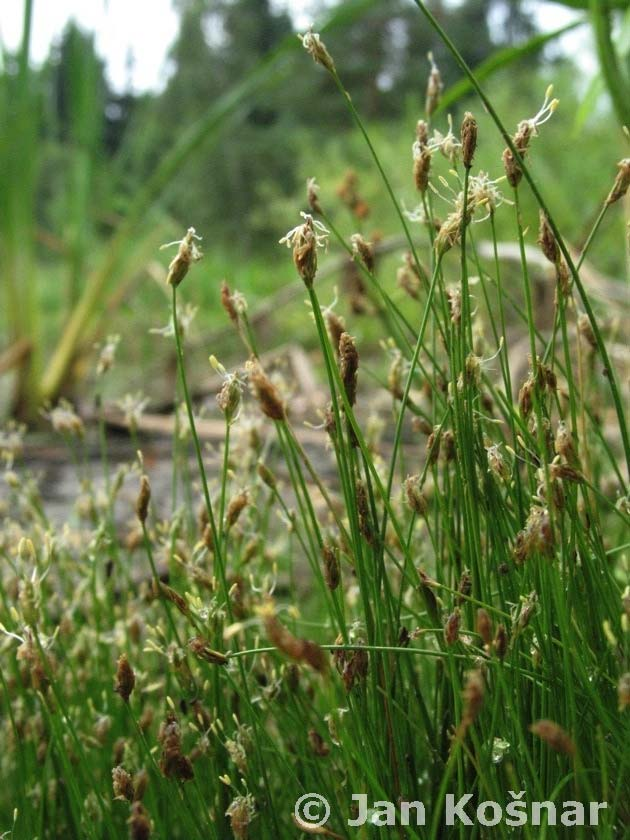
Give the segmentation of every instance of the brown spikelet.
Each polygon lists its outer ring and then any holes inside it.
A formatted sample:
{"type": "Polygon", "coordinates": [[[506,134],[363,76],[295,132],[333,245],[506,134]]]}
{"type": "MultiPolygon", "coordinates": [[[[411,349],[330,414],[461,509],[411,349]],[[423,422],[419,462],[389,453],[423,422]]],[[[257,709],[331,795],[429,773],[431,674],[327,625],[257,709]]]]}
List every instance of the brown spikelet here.
{"type": "Polygon", "coordinates": [[[474,723],[480,712],[482,707],[485,693],[485,685],[482,671],[479,669],[467,672],[464,688],[462,693],[463,705],[462,717],[457,733],[457,739],[460,740],[464,738],[469,728],[474,723]]]}
{"type": "Polygon", "coordinates": [[[374,248],[372,243],[365,240],[361,234],[356,233],[351,236],[351,240],[353,253],[357,255],[369,272],[373,272],[375,267],[375,261],[374,248]]]}
{"type": "Polygon", "coordinates": [[[236,325],[238,325],[239,319],[238,311],[237,311],[230,288],[225,280],[223,280],[221,286],[221,304],[231,321],[236,325]]]}
{"type": "Polygon", "coordinates": [[[593,350],[597,348],[597,342],[589,319],[587,315],[584,313],[578,316],[577,323],[578,333],[581,338],[585,340],[589,347],[593,350]]]}
{"type": "Polygon", "coordinates": [[[441,433],[438,429],[430,434],[427,440],[426,447],[427,461],[430,466],[434,465],[437,461],[440,453],[441,433]]]}
{"type": "Polygon", "coordinates": [[[127,704],[135,685],[135,674],[128,661],[126,654],[122,654],[118,660],[114,689],[127,704]]]}
{"type": "Polygon", "coordinates": [[[144,473],[140,480],[140,487],[135,508],[137,517],[140,522],[144,524],[146,521],[148,514],[149,505],[151,497],[151,489],[148,477],[144,473]]]}
{"type": "Polygon", "coordinates": [[[612,188],[606,200],[606,205],[612,204],[624,197],[630,187],[630,158],[624,158],[618,164],[618,172],[612,188]]]}
{"type": "Polygon", "coordinates": [[[169,711],[160,727],[158,738],[162,748],[159,764],[161,770],[165,777],[185,781],[192,779],[194,774],[191,762],[182,752],[181,729],[176,716],[173,712],[169,711]]]}
{"type": "Polygon", "coordinates": [[[215,549],[213,533],[210,524],[206,524],[203,531],[202,537],[202,541],[204,545],[209,552],[214,553],[214,547],[215,549]]]}
{"type": "Polygon", "coordinates": [[[209,642],[201,636],[195,636],[188,641],[188,646],[194,655],[212,664],[225,665],[229,659],[222,653],[211,648],[209,642]]]}
{"type": "Polygon", "coordinates": [[[428,57],[431,67],[427,85],[425,103],[425,111],[428,117],[432,116],[439,105],[443,88],[443,83],[439,69],[434,61],[432,53],[428,53],[428,57]]]}
{"type": "Polygon", "coordinates": [[[413,475],[406,478],[403,484],[404,493],[409,506],[418,516],[424,516],[428,509],[428,503],[426,498],[421,489],[420,480],[420,475],[413,475]]]}
{"type": "Polygon", "coordinates": [[[277,484],[275,476],[271,470],[260,460],[257,465],[257,473],[259,477],[264,484],[271,489],[275,489],[277,484]]]}
{"type": "Polygon", "coordinates": [[[176,288],[183,280],[187,274],[192,264],[202,258],[202,254],[195,244],[195,229],[191,227],[179,244],[178,253],[169,265],[167,279],[167,283],[176,288]]]}
{"type": "Polygon", "coordinates": [[[246,491],[242,491],[231,499],[228,505],[226,513],[226,528],[229,530],[238,520],[242,512],[249,502],[249,498],[246,491]]]}
{"type": "Polygon", "coordinates": [[[492,621],[488,612],[482,608],[478,608],[476,618],[476,629],[483,642],[486,647],[489,647],[492,641],[492,621]]]}
{"type": "Polygon", "coordinates": [[[465,168],[471,168],[473,159],[477,144],[477,140],[478,128],[477,123],[472,113],[466,112],[462,121],[461,130],[462,158],[465,168]]]}
{"type": "Polygon", "coordinates": [[[413,162],[413,176],[416,189],[422,194],[426,193],[429,185],[429,176],[430,172],[432,155],[428,148],[421,148],[415,151],[413,162]]]}
{"type": "Polygon", "coordinates": [[[322,547],[322,553],[324,569],[324,578],[327,586],[332,592],[338,588],[340,581],[340,573],[339,552],[336,546],[326,540],[322,547]]]}
{"type": "Polygon", "coordinates": [[[455,602],[458,606],[465,602],[466,599],[470,594],[472,590],[472,577],[468,569],[464,569],[461,575],[457,588],[458,595],[456,597],[455,602]]]}
{"type": "Polygon", "coordinates": [[[447,294],[452,324],[459,325],[461,321],[462,309],[462,302],[461,289],[458,285],[457,287],[452,287],[447,290],[447,294]]]}
{"type": "Polygon", "coordinates": [[[459,638],[459,631],[461,620],[461,615],[459,610],[457,607],[447,618],[444,628],[444,638],[447,645],[451,645],[457,642],[459,638]]]}
{"type": "Polygon", "coordinates": [[[539,212],[539,233],[538,242],[545,258],[555,266],[560,258],[560,251],[554,234],[549,223],[548,217],[542,209],[539,212]]]}
{"type": "Polygon", "coordinates": [[[282,421],[286,419],[286,414],[285,405],[278,390],[264,372],[258,361],[252,361],[247,364],[249,381],[252,390],[260,405],[261,409],[266,416],[273,420],[282,421]]]}
{"type": "Polygon", "coordinates": [[[335,348],[337,355],[341,336],[345,331],[345,324],[344,319],[332,311],[327,311],[325,318],[332,346],[335,348]]]}
{"type": "MultiPolygon", "coordinates": [[[[358,680],[364,680],[367,676],[369,669],[369,657],[368,652],[361,646],[365,643],[359,638],[355,649],[337,649],[333,651],[333,660],[337,669],[342,677],[346,691],[350,692],[358,680]]],[[[343,645],[343,638],[340,634],[335,641],[336,645],[343,645]]]]}
{"type": "Polygon", "coordinates": [[[493,644],[494,651],[496,655],[500,660],[504,660],[508,647],[508,637],[506,628],[504,624],[500,623],[497,628],[493,644]]]}
{"type": "Polygon", "coordinates": [[[369,544],[372,544],[374,540],[374,534],[365,483],[361,480],[357,480],[355,487],[356,501],[359,529],[360,533],[369,544]]]}
{"type": "Polygon", "coordinates": [[[565,754],[571,756],[575,755],[575,745],[567,732],[555,722],[550,720],[542,719],[530,725],[529,730],[535,735],[543,740],[554,750],[565,754]]]}
{"type": "Polygon", "coordinates": [[[182,615],[187,616],[189,615],[189,607],[186,600],[170,586],[160,581],[154,582],[154,589],[156,596],[159,596],[173,604],[182,615]]]}
{"type": "Polygon", "coordinates": [[[576,483],[583,483],[585,479],[583,474],[575,468],[567,464],[561,463],[559,459],[555,459],[553,463],[549,465],[549,474],[552,481],[559,479],[564,481],[568,481],[576,483]]]}
{"type": "Polygon", "coordinates": [[[319,200],[319,187],[314,177],[307,179],[307,201],[310,208],[314,213],[321,214],[323,213],[319,200]]]}
{"type": "Polygon", "coordinates": [[[522,177],[522,171],[510,148],[506,148],[503,153],[502,159],[506,176],[508,181],[513,188],[517,187],[522,177]]]}
{"type": "Polygon", "coordinates": [[[314,728],[308,731],[308,739],[312,752],[319,757],[326,757],[330,752],[330,748],[324,739],[314,728]]]}
{"type": "Polygon", "coordinates": [[[567,463],[577,463],[577,456],[571,433],[564,421],[560,420],[557,425],[556,433],[554,441],[554,448],[556,453],[566,459],[567,463]]]}
{"type": "Polygon", "coordinates": [[[424,120],[418,120],[416,124],[416,139],[420,147],[427,145],[429,139],[428,126],[427,122],[424,120]]]}
{"type": "Polygon", "coordinates": [[[525,381],[519,390],[518,399],[519,407],[523,417],[527,418],[531,413],[533,405],[533,393],[535,385],[534,379],[530,376],[525,381]]]}
{"type": "Polygon", "coordinates": [[[273,606],[269,605],[263,609],[263,616],[266,633],[271,643],[287,656],[297,662],[304,662],[320,673],[325,673],[327,669],[327,658],[321,647],[314,642],[296,637],[278,621],[273,606]]]}
{"type": "Polygon", "coordinates": [[[311,56],[315,62],[319,64],[331,73],[335,74],[335,67],[334,62],[324,43],[321,40],[320,35],[312,31],[312,28],[303,35],[297,35],[301,41],[304,48],[311,56]]]}
{"type": "Polygon", "coordinates": [[[117,766],[112,769],[112,781],[114,798],[118,800],[126,800],[130,802],[134,801],[134,789],[132,777],[122,766],[117,766]]]}
{"type": "Polygon", "coordinates": [[[449,429],[443,432],[441,440],[441,451],[445,462],[450,462],[454,460],[456,456],[456,451],[455,436],[452,430],[449,429]]]}
{"type": "Polygon", "coordinates": [[[340,338],[339,345],[340,373],[348,401],[352,407],[356,401],[357,382],[359,358],[354,339],[354,338],[344,331],[340,338]]]}
{"type": "Polygon", "coordinates": [[[129,832],[130,840],[150,840],[152,829],[152,824],[146,809],[140,801],[136,801],[131,804],[130,816],[127,822],[129,826],[129,832]]]}

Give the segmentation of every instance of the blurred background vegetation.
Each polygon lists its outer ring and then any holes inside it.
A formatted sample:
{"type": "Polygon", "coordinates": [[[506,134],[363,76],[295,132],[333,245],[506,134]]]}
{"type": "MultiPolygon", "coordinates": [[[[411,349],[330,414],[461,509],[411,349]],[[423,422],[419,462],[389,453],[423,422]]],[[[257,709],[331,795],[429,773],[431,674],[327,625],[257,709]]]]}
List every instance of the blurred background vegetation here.
{"type": "MultiPolygon", "coordinates": [[[[191,350],[200,354],[199,378],[211,373],[206,361],[209,351],[226,361],[243,357],[219,307],[219,287],[223,278],[246,295],[252,312],[279,296],[265,324],[268,345],[299,337],[307,315],[282,291],[297,284],[278,241],[305,205],[305,179],[315,175],[322,187],[322,199],[346,236],[358,227],[335,193],[346,171],[353,170],[371,214],[362,222],[365,232],[393,233],[396,223],[369,158],[330,79],[305,56],[296,37],[290,2],[283,11],[267,0],[173,0],[180,22],[169,53],[171,72],[164,90],[140,94],[111,89],[93,35],[70,22],[42,65],[35,65],[29,52],[33,15],[46,14],[45,6],[25,0],[22,43],[14,53],[3,47],[0,77],[0,271],[3,298],[0,340],[0,388],[6,413],[33,420],[44,402],[88,393],[94,345],[113,332],[122,334],[120,353],[128,387],[145,387],[158,402],[173,389],[162,386],[172,350],[148,330],[169,320],[160,244],[179,237],[190,224],[203,235],[205,258],[195,275],[194,301],[199,307],[191,350]]],[[[562,105],[535,150],[534,173],[552,195],[552,207],[570,243],[579,249],[613,179],[616,161],[629,152],[620,127],[630,121],[630,14],[626,0],[566,0],[575,17],[559,31],[538,31],[541,3],[512,0],[433,1],[430,6],[470,64],[477,69],[506,125],[535,114],[547,84],[553,81],[562,105]],[[558,46],[557,38],[569,28],[591,31],[592,66],[558,46]],[[553,181],[561,170],[563,188],[553,191],[553,181]]],[[[414,206],[410,151],[416,120],[422,116],[430,49],[445,80],[445,98],[433,123],[444,132],[448,110],[457,126],[464,109],[474,110],[482,128],[478,165],[498,177],[502,143],[412,2],[353,0],[314,8],[314,18],[360,113],[364,117],[401,201],[414,206]]],[[[601,271],[620,278],[619,249],[606,246],[623,235],[623,219],[609,220],[591,257],[601,271]]],[[[355,312],[352,331],[374,335],[374,325],[355,312]]],[[[395,261],[383,263],[383,282],[395,287],[395,261]]],[[[151,35],[150,14],[145,31],[137,33],[137,50],[151,35]]]]}

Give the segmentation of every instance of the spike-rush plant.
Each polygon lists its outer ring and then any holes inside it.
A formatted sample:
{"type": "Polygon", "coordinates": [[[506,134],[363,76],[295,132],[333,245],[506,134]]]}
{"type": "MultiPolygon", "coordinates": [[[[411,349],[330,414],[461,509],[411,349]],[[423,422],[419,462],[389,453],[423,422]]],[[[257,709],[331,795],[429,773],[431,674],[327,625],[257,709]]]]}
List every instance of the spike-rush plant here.
{"type": "MultiPolygon", "coordinates": [[[[47,415],[75,458],[81,489],[76,511],[62,525],[50,519],[35,480],[19,466],[23,429],[13,424],[0,437],[7,490],[2,519],[1,656],[3,771],[12,782],[0,791],[0,819],[12,837],[364,837],[463,838],[471,837],[621,837],[628,822],[630,738],[630,625],[628,452],[624,385],[613,364],[614,328],[590,299],[580,272],[605,215],[621,214],[630,185],[630,162],[624,158],[601,186],[601,211],[579,256],[570,254],[534,175],[536,154],[559,103],[548,88],[540,110],[508,133],[483,91],[429,11],[420,9],[466,73],[501,135],[504,150],[491,174],[475,169],[484,139],[472,108],[458,130],[434,127],[442,86],[438,67],[431,65],[424,116],[410,130],[409,184],[417,192],[418,208],[403,212],[377,150],[319,33],[306,32],[301,43],[343,96],[394,208],[406,246],[395,283],[374,244],[358,229],[366,211],[356,177],[346,177],[337,202],[308,180],[308,210],[279,243],[288,247],[310,311],[321,390],[314,395],[322,420],[305,445],[285,369],[263,353],[243,296],[224,284],[216,296],[243,341],[243,365],[232,372],[210,357],[221,378],[216,409],[226,428],[218,449],[208,450],[188,383],[187,334],[182,297],[195,300],[195,263],[203,257],[200,236],[190,227],[165,272],[172,305],[170,329],[160,331],[175,343],[183,411],[177,411],[169,491],[143,452],[113,473],[102,436],[103,478],[85,458],[85,425],[69,403],[60,403],[47,415]],[[353,335],[352,315],[324,305],[320,259],[335,242],[347,252],[354,285],[383,329],[382,361],[353,335]],[[539,207],[538,240],[553,291],[553,316],[542,327],[535,297],[526,203],[533,196],[539,207]],[[516,281],[501,259],[495,225],[500,213],[512,224],[520,258],[516,281]],[[489,259],[479,246],[481,229],[491,239],[489,259]]],[[[99,376],[108,375],[117,343],[111,340],[96,363],[99,376]]]]}

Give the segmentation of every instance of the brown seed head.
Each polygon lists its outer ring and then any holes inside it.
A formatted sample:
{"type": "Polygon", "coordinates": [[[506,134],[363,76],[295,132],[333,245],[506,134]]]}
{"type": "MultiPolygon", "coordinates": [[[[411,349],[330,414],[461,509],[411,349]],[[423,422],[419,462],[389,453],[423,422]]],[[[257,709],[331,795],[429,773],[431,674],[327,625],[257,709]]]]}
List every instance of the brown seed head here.
{"type": "Polygon", "coordinates": [[[223,279],[221,286],[221,303],[229,318],[234,324],[238,325],[239,319],[239,314],[235,305],[231,291],[226,281],[223,279]]]}
{"type": "Polygon", "coordinates": [[[403,488],[408,505],[417,515],[424,516],[428,509],[428,502],[425,495],[422,492],[420,482],[420,475],[413,475],[406,478],[403,484],[403,488]]]}
{"type": "Polygon", "coordinates": [[[152,823],[146,809],[140,801],[136,801],[131,804],[130,816],[127,822],[129,826],[130,840],[149,840],[152,830],[152,823]]]}
{"type": "Polygon", "coordinates": [[[476,670],[467,672],[465,685],[462,694],[464,705],[460,731],[463,735],[476,719],[482,709],[485,690],[485,685],[483,675],[480,670],[476,670]]]}
{"type": "Polygon", "coordinates": [[[268,417],[273,420],[281,421],[286,420],[286,412],[284,403],[277,388],[266,375],[258,362],[254,360],[247,363],[248,377],[251,388],[254,395],[257,399],[264,414],[268,417]]]}
{"type": "Polygon", "coordinates": [[[339,345],[340,373],[348,401],[351,406],[355,405],[356,399],[358,368],[359,364],[359,358],[354,338],[344,331],[340,338],[339,345]]]}
{"type": "Polygon", "coordinates": [[[319,186],[316,182],[315,177],[307,179],[307,201],[310,208],[314,213],[322,214],[322,210],[319,201],[319,186]]]}
{"type": "Polygon", "coordinates": [[[179,244],[178,253],[169,265],[167,277],[167,283],[175,288],[182,282],[189,270],[191,265],[202,258],[202,254],[195,243],[195,239],[200,239],[196,235],[195,229],[191,227],[179,244]]]}
{"type": "Polygon", "coordinates": [[[577,322],[578,334],[589,345],[590,349],[595,350],[597,347],[597,342],[589,319],[585,312],[579,315],[577,322]]]}
{"type": "Polygon", "coordinates": [[[324,578],[327,586],[332,592],[338,588],[340,581],[340,571],[339,552],[338,548],[329,541],[326,541],[322,547],[322,553],[324,568],[324,578]]]}
{"type": "Polygon", "coordinates": [[[182,745],[181,730],[176,716],[173,712],[169,711],[159,729],[158,739],[162,747],[159,765],[164,776],[182,781],[188,781],[194,777],[194,772],[189,758],[182,753],[182,745]]]}
{"type": "Polygon", "coordinates": [[[450,287],[447,292],[452,324],[459,325],[461,321],[462,309],[462,297],[460,285],[455,287],[450,287]]]}
{"type": "Polygon", "coordinates": [[[325,318],[332,346],[334,347],[337,354],[342,333],[345,333],[345,322],[343,318],[330,310],[326,312],[325,318]]]}
{"type": "Polygon", "coordinates": [[[308,731],[308,739],[311,749],[316,756],[321,757],[326,757],[330,752],[330,748],[324,739],[314,728],[308,731]]]}
{"type": "Polygon", "coordinates": [[[358,518],[359,522],[359,530],[362,535],[368,544],[372,544],[374,540],[374,533],[372,525],[372,520],[368,502],[367,492],[365,484],[362,480],[357,480],[355,486],[355,494],[358,518]]]}
{"type": "Polygon", "coordinates": [[[327,658],[321,647],[312,641],[296,637],[278,621],[273,605],[270,604],[263,608],[262,612],[266,633],[273,645],[296,662],[305,662],[318,672],[323,673],[327,670],[327,658]]]}
{"type": "Polygon", "coordinates": [[[257,465],[257,473],[259,477],[264,484],[272,490],[276,488],[277,484],[275,476],[271,470],[260,460],[257,465]]]}
{"type": "Polygon", "coordinates": [[[504,624],[500,623],[497,628],[493,644],[494,650],[497,656],[500,660],[504,660],[508,647],[508,637],[506,628],[504,624]]]}
{"type": "Polygon", "coordinates": [[[122,766],[117,766],[112,769],[112,779],[114,798],[118,800],[126,800],[130,802],[134,801],[134,789],[132,777],[122,766]]]}
{"type": "Polygon", "coordinates": [[[436,426],[436,430],[431,433],[427,439],[426,448],[427,461],[430,466],[434,465],[437,461],[440,453],[441,437],[441,431],[436,426]]]}
{"type": "Polygon", "coordinates": [[[418,120],[416,127],[416,140],[420,147],[427,145],[429,140],[428,125],[426,121],[422,120],[418,120]]]}
{"type": "Polygon", "coordinates": [[[427,147],[420,147],[414,143],[413,168],[413,176],[416,189],[422,194],[426,193],[429,185],[429,178],[432,154],[427,147]]]}
{"type": "Polygon", "coordinates": [[[556,265],[560,257],[560,251],[554,234],[549,223],[547,216],[542,209],[539,212],[539,234],[538,241],[542,252],[546,259],[554,265],[556,265]]]}
{"type": "Polygon", "coordinates": [[[200,636],[195,636],[188,641],[188,646],[194,655],[212,664],[223,665],[227,664],[228,658],[222,653],[211,648],[208,641],[204,638],[200,636]]]}
{"type": "Polygon", "coordinates": [[[434,61],[431,51],[428,56],[431,67],[427,85],[425,104],[425,112],[429,118],[434,113],[438,106],[440,101],[443,88],[443,84],[440,72],[434,61]]]}
{"type": "Polygon", "coordinates": [[[535,735],[543,740],[554,750],[565,754],[571,756],[575,755],[575,745],[567,732],[556,723],[550,720],[541,719],[530,725],[529,730],[535,735]]]}
{"type": "Polygon", "coordinates": [[[303,35],[297,35],[304,48],[311,56],[315,62],[320,64],[331,73],[335,75],[335,67],[334,62],[324,43],[321,40],[320,35],[310,29],[303,35]]]}
{"type": "Polygon", "coordinates": [[[444,637],[447,645],[451,645],[458,641],[459,637],[459,631],[461,620],[461,615],[459,609],[456,608],[448,617],[444,629],[444,637]]]}
{"type": "Polygon", "coordinates": [[[231,423],[237,415],[240,404],[242,391],[242,385],[236,376],[230,375],[225,380],[216,398],[218,406],[223,413],[228,423],[231,423]]]}
{"type": "Polygon", "coordinates": [[[482,608],[477,609],[476,622],[476,629],[487,649],[489,647],[492,641],[492,621],[488,612],[482,608]]]}
{"type": "Polygon", "coordinates": [[[609,205],[618,201],[624,197],[630,187],[630,158],[624,158],[618,164],[618,172],[614,183],[605,203],[609,205]]]}
{"type": "Polygon", "coordinates": [[[363,263],[366,269],[370,272],[374,272],[375,262],[374,247],[372,242],[366,241],[362,235],[358,233],[354,233],[351,237],[352,252],[359,257],[363,263]]]}
{"type": "Polygon", "coordinates": [[[126,654],[122,654],[118,659],[114,690],[120,695],[124,702],[128,703],[130,697],[135,685],[135,674],[128,661],[126,654]]]}
{"type": "Polygon", "coordinates": [[[246,491],[242,491],[231,499],[228,505],[226,516],[226,527],[228,530],[236,523],[242,512],[249,502],[249,498],[246,491]]]}
{"type": "Polygon", "coordinates": [[[467,170],[471,168],[473,159],[477,144],[477,140],[478,128],[477,123],[472,113],[466,112],[463,119],[461,127],[462,161],[467,170]]]}
{"type": "Polygon", "coordinates": [[[468,569],[464,569],[459,580],[457,588],[457,595],[455,599],[455,602],[458,606],[462,604],[470,594],[472,590],[472,577],[468,569]]]}
{"type": "Polygon", "coordinates": [[[183,616],[188,616],[190,611],[189,609],[188,602],[171,587],[164,583],[158,581],[158,590],[155,594],[160,596],[174,605],[183,616]]]}
{"type": "Polygon", "coordinates": [[[143,524],[146,522],[151,495],[151,490],[149,480],[147,476],[143,474],[140,481],[140,487],[135,507],[138,520],[143,524]]]}

